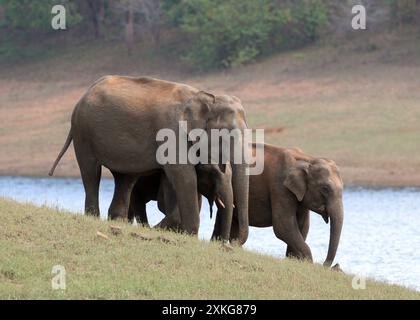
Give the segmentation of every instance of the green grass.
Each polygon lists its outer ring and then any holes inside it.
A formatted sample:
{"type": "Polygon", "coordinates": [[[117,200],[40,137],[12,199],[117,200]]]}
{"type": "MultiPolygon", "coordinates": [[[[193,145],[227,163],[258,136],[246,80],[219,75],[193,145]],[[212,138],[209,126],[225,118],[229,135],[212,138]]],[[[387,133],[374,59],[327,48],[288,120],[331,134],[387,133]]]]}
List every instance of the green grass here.
{"type": "Polygon", "coordinates": [[[184,235],[136,227],[121,222],[112,224],[122,227],[122,235],[112,235],[109,222],[47,208],[24,204],[0,198],[0,299],[7,299],[420,299],[420,294],[401,287],[368,280],[366,290],[354,290],[351,285],[352,276],[329,270],[321,266],[292,260],[281,260],[235,248],[228,252],[218,243],[212,243],[184,235]],[[51,270],[54,265],[63,265],[66,270],[66,290],[51,290],[51,270]],[[152,240],[141,240],[130,234],[134,232],[148,236],[152,240]],[[107,239],[96,236],[97,230],[107,235],[107,239]],[[166,244],[160,237],[171,241],[166,244]]]}

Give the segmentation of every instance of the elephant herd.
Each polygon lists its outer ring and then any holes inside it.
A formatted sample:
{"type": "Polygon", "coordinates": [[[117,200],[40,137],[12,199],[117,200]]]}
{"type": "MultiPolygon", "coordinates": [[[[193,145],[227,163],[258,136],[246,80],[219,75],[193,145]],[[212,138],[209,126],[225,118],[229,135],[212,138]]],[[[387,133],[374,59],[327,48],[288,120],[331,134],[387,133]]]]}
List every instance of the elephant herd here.
{"type": "MultiPolygon", "coordinates": [[[[71,127],[66,141],[49,174],[51,175],[72,141],[80,170],[85,191],[85,213],[99,217],[99,205],[98,196],[102,165],[110,170],[115,181],[114,195],[108,212],[108,219],[123,219],[148,225],[146,203],[152,200],[157,201],[158,207],[166,216],[156,227],[181,231],[192,234],[198,234],[201,196],[206,197],[210,204],[211,212],[213,203],[218,207],[212,239],[232,242],[241,245],[247,240],[249,227],[272,227],[276,236],[287,244],[287,256],[312,261],[311,250],[305,241],[309,230],[309,210],[320,214],[326,223],[330,222],[330,237],[327,257],[323,265],[331,266],[337,250],[343,223],[342,182],[338,168],[332,160],[310,156],[297,148],[283,148],[267,144],[239,142],[240,149],[256,155],[255,161],[264,161],[264,171],[257,175],[248,175],[245,161],[238,162],[231,150],[226,161],[220,161],[226,154],[218,153],[219,161],[190,162],[160,163],[157,158],[157,152],[164,142],[156,138],[160,129],[170,129],[180,139],[179,122],[187,122],[186,135],[198,128],[211,137],[211,131],[217,129],[238,130],[242,133],[248,128],[242,103],[237,97],[226,95],[214,95],[183,84],[143,77],[106,76],[94,82],[76,105],[71,118],[71,127]]],[[[196,141],[187,141],[187,148],[191,149],[196,141]]],[[[180,154],[180,144],[176,148],[180,154]]]]}

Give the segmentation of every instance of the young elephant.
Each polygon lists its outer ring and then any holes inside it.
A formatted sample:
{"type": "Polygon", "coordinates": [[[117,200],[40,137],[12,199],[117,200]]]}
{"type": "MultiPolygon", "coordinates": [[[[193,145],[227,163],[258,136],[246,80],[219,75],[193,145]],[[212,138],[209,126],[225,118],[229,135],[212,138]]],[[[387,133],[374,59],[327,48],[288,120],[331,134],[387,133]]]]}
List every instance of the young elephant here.
{"type": "MultiPolygon", "coordinates": [[[[272,226],[276,237],[287,243],[287,256],[294,256],[312,261],[312,255],[309,247],[305,242],[309,227],[309,209],[321,215],[327,224],[331,220],[329,247],[327,257],[323,265],[330,266],[334,259],[339,242],[343,221],[343,204],[342,199],[343,183],[338,169],[334,162],[330,160],[312,157],[297,149],[287,149],[270,145],[252,144],[254,154],[256,148],[264,147],[264,158],[257,161],[265,160],[264,171],[261,175],[250,175],[249,200],[249,225],[256,227],[267,227],[272,226]]],[[[220,233],[220,223],[218,210],[213,237],[218,237],[220,233]]],[[[233,221],[231,233],[233,237],[236,231],[236,221],[233,221]]]]}
{"type": "MultiPolygon", "coordinates": [[[[148,225],[146,209],[146,203],[152,200],[157,201],[159,210],[165,214],[165,218],[156,226],[160,228],[179,230],[181,225],[180,216],[178,209],[175,193],[171,185],[162,171],[158,171],[151,175],[140,178],[133,189],[129,209],[129,220],[133,222],[134,216],[137,221],[143,224],[148,225]]],[[[229,240],[233,211],[232,169],[229,163],[220,168],[219,165],[207,164],[200,164],[196,166],[197,182],[197,188],[199,195],[205,196],[209,202],[211,213],[212,215],[212,206],[215,201],[219,210],[223,210],[223,215],[220,219],[220,237],[224,240],[229,240]]],[[[201,206],[201,196],[199,196],[199,202],[201,206]]]]}

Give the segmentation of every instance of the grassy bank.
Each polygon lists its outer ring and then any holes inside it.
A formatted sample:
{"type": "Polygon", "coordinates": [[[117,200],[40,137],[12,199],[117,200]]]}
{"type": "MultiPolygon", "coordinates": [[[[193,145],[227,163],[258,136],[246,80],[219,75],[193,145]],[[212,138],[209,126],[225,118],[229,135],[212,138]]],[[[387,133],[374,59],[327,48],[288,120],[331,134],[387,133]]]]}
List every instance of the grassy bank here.
{"type": "MultiPolygon", "coordinates": [[[[321,44],[304,49],[280,54],[259,62],[233,70],[203,74],[192,73],[184,66],[169,60],[151,49],[143,48],[134,56],[129,56],[123,45],[110,42],[79,43],[54,50],[49,54],[29,61],[2,65],[0,76],[0,175],[45,175],[63,144],[69,128],[70,116],[74,106],[92,81],[106,74],[146,75],[183,82],[217,93],[226,92],[240,97],[247,111],[248,123],[252,128],[266,128],[266,141],[283,146],[297,146],[312,154],[334,159],[340,166],[346,184],[377,186],[420,186],[420,87],[420,43],[416,29],[390,33],[357,33],[351,38],[335,44],[321,44]]],[[[73,151],[69,150],[55,174],[65,176],[79,176],[73,151]]]]}
{"type": "Polygon", "coordinates": [[[352,277],[311,264],[288,260],[281,260],[253,253],[237,248],[229,252],[216,243],[201,241],[188,236],[136,227],[121,223],[111,223],[122,227],[122,234],[115,235],[111,232],[110,223],[83,216],[73,215],[49,208],[23,204],[0,198],[0,298],[13,299],[45,298],[50,299],[111,299],[115,298],[134,299],[276,299],[420,299],[420,294],[400,287],[368,280],[366,290],[354,290],[351,285],[352,277]],[[66,270],[66,290],[51,290],[51,270],[54,265],[63,265],[66,270]],[[99,230],[106,238],[96,235],[99,230]]]}

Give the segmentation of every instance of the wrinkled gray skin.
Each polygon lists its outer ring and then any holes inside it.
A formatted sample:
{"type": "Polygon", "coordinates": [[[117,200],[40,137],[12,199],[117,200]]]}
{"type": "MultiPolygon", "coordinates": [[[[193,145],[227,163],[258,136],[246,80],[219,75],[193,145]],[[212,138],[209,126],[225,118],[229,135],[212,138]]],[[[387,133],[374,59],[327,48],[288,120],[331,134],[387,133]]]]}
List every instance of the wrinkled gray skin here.
{"type": "MultiPolygon", "coordinates": [[[[132,221],[135,217],[137,222],[148,225],[146,206],[147,202],[153,200],[157,201],[159,210],[167,216],[155,227],[166,229],[179,230],[180,226],[180,217],[173,188],[172,188],[162,171],[156,173],[139,179],[133,189],[131,199],[129,210],[129,220],[132,221]]],[[[197,186],[199,194],[205,196],[208,200],[211,209],[215,201],[218,209],[224,210],[220,220],[221,226],[220,240],[229,241],[233,210],[233,193],[231,181],[232,176],[232,172],[230,164],[223,166],[207,164],[196,166],[197,180],[197,186]]],[[[198,201],[201,203],[201,196],[198,201]]]]}
{"type": "MultiPolygon", "coordinates": [[[[259,227],[266,227],[273,226],[273,231],[277,237],[287,243],[287,256],[291,256],[312,261],[311,251],[305,241],[309,230],[309,210],[313,211],[321,215],[326,223],[330,222],[330,236],[328,252],[324,265],[330,267],[335,257],[340,238],[343,222],[343,202],[342,198],[343,184],[339,171],[335,163],[331,160],[311,157],[297,148],[287,149],[264,144],[264,172],[260,175],[250,175],[249,204],[249,220],[250,226],[259,227]]],[[[221,208],[217,214],[213,237],[218,237],[220,233],[219,214],[223,213],[221,208]]],[[[252,144],[253,152],[263,145],[257,144],[252,144]]],[[[233,237],[236,231],[233,227],[231,231],[233,237]]]]}
{"type": "MultiPolygon", "coordinates": [[[[167,178],[174,189],[180,214],[182,231],[197,235],[199,226],[199,208],[197,186],[197,179],[194,164],[182,164],[160,165],[156,159],[156,150],[162,142],[156,142],[157,132],[161,129],[172,129],[178,137],[179,121],[188,121],[188,131],[199,128],[209,132],[214,128],[238,129],[243,130],[246,126],[244,110],[238,98],[225,95],[218,96],[198,90],[187,85],[144,77],[140,78],[117,76],[107,76],[95,82],[77,104],[72,114],[71,128],[66,141],[49,174],[52,175],[55,168],[72,141],[82,178],[85,191],[85,212],[99,217],[98,193],[101,174],[101,166],[108,168],[115,178],[115,193],[107,215],[111,219],[127,219],[131,192],[138,178],[160,170],[164,171],[167,178]]],[[[232,184],[239,224],[238,240],[242,243],[246,241],[248,234],[248,178],[245,164],[234,164],[232,168],[232,184]]],[[[232,155],[229,162],[233,163],[232,155]]]]}

